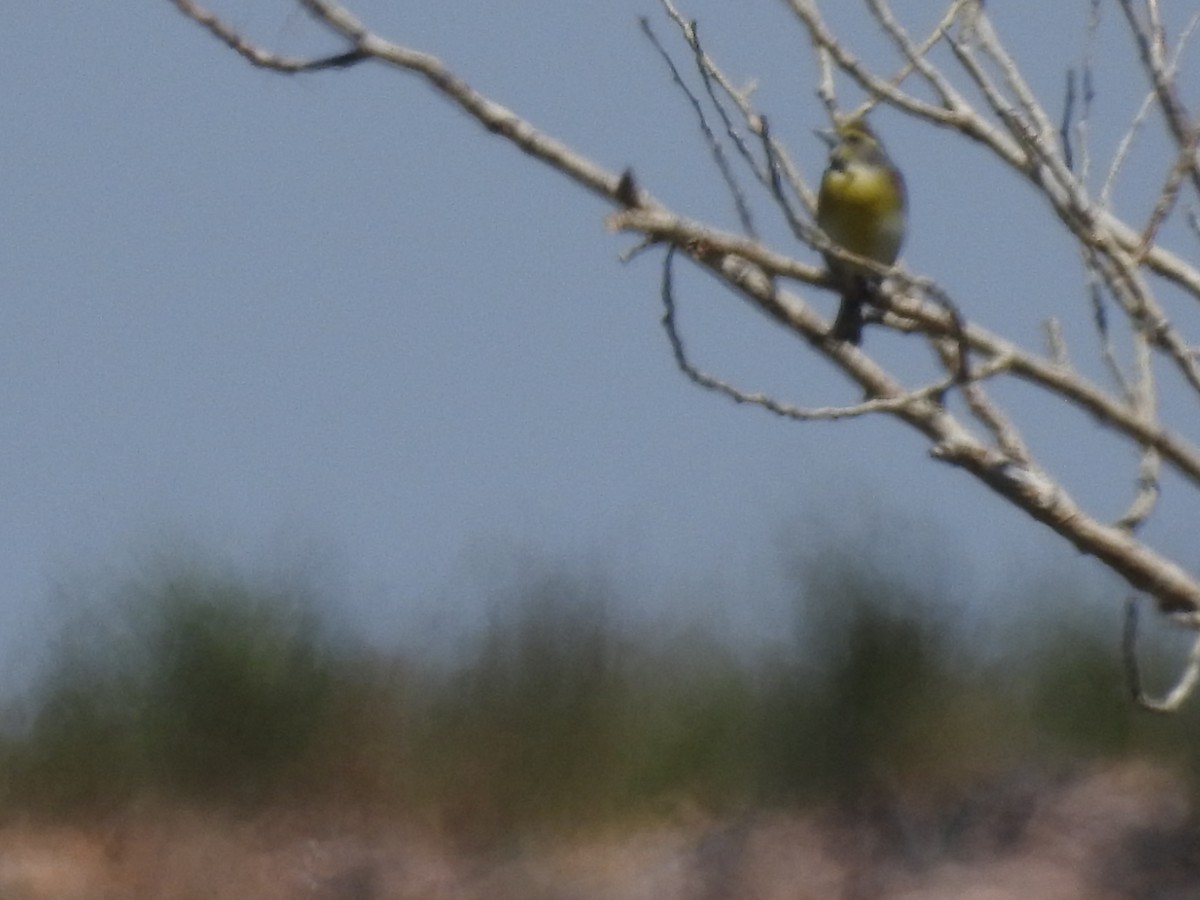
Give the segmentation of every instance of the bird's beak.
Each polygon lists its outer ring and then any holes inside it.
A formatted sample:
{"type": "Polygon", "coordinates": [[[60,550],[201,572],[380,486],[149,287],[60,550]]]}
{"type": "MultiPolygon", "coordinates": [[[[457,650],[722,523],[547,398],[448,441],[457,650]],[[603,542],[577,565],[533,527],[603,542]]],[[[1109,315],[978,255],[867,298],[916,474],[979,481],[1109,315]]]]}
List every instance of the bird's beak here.
{"type": "Polygon", "coordinates": [[[831,149],[835,146],[838,140],[836,132],[832,129],[815,129],[814,134],[831,149]]]}

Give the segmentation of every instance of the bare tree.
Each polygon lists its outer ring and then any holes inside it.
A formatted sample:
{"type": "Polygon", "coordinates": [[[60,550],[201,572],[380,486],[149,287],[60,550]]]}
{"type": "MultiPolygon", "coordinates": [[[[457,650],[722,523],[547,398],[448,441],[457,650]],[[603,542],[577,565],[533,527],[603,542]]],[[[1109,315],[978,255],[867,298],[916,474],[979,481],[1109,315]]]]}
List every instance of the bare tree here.
{"type": "MultiPolygon", "coordinates": [[[[907,353],[937,361],[937,373],[925,383],[908,384],[865,350],[834,338],[804,291],[835,288],[825,269],[796,258],[759,238],[752,212],[755,203],[774,209],[801,245],[867,266],[831,243],[813,224],[814,195],[747,90],[739,89],[706,49],[676,0],[656,0],[681,42],[670,52],[646,19],[641,23],[697,117],[704,140],[739,213],[740,231],[723,230],[677,214],[637,181],[634,173],[608,171],[472,87],[430,53],[388,41],[334,0],[295,0],[343,45],[340,52],[316,58],[292,58],[273,52],[191,0],[170,2],[254,66],[288,74],[328,71],[373,62],[414,73],[489,130],[613,205],[607,226],[639,239],[626,256],[662,249],[661,317],[678,367],[695,384],[798,422],[887,415],[925,436],[932,458],[958,468],[1120,575],[1135,590],[1150,595],[1170,619],[1200,633],[1200,579],[1147,541],[1142,527],[1157,507],[1164,470],[1194,488],[1200,487],[1200,448],[1163,420],[1160,379],[1200,395],[1200,350],[1165,310],[1164,294],[1200,301],[1200,270],[1160,241],[1169,222],[1189,240],[1200,238],[1200,216],[1184,202],[1200,198],[1200,128],[1181,98],[1178,63],[1200,14],[1170,33],[1157,0],[1091,0],[1084,44],[1091,49],[1100,17],[1111,10],[1136,47],[1146,94],[1108,160],[1092,159],[1093,54],[1089,50],[1054,104],[1064,112],[1054,116],[1032,89],[985,12],[984,0],[951,0],[930,32],[914,36],[884,0],[862,0],[862,11],[889,42],[902,63],[891,72],[873,65],[825,21],[819,0],[784,0],[812,45],[819,97],[835,119],[840,115],[836,87],[865,96],[864,109],[879,104],[983,147],[994,164],[1017,174],[1038,192],[1078,250],[1107,383],[1096,383],[1071,364],[1058,322],[1045,322],[1046,348],[1029,348],[964,319],[955,300],[934,281],[899,267],[874,269],[885,279],[870,315],[877,327],[913,335],[907,353]],[[695,366],[676,327],[673,270],[680,256],[711,273],[738,296],[801,338],[808,349],[857,383],[865,398],[855,405],[804,407],[740,388],[695,366]],[[1124,513],[1110,522],[1083,508],[1034,456],[1018,424],[1022,411],[999,403],[996,386],[1015,379],[1099,421],[1115,440],[1136,448],[1140,462],[1127,478],[1133,494],[1124,513]],[[1162,128],[1172,149],[1150,214],[1140,221],[1125,220],[1111,199],[1135,144],[1150,126],[1162,128]]],[[[1136,609],[1131,598],[1125,643],[1130,684],[1139,702],[1156,709],[1177,708],[1200,677],[1200,638],[1176,689],[1160,702],[1142,693],[1134,649],[1136,609]]]]}

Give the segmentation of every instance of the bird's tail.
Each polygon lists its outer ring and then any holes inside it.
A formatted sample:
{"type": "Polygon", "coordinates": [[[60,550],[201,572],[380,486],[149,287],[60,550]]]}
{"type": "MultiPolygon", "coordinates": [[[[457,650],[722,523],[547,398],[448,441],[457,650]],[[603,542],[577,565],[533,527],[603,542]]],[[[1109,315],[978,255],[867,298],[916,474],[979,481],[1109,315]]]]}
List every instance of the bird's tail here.
{"type": "Polygon", "coordinates": [[[863,306],[872,290],[867,279],[862,277],[854,277],[849,282],[843,292],[840,306],[830,333],[834,339],[848,342],[856,346],[861,343],[864,320],[863,306]]]}

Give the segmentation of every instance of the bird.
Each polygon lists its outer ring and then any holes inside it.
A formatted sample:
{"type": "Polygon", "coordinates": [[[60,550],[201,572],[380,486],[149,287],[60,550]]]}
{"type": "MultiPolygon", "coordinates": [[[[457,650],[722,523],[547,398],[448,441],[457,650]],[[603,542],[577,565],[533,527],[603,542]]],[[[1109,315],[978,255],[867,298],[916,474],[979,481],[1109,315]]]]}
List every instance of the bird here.
{"type": "MultiPolygon", "coordinates": [[[[818,132],[830,146],[828,164],[821,178],[817,207],[817,225],[831,241],[845,250],[885,266],[894,265],[905,235],[907,212],[907,193],[903,176],[891,160],[880,140],[861,116],[848,119],[830,132],[818,132]]],[[[863,306],[876,292],[881,279],[877,273],[825,253],[825,262],[842,296],[838,313],[830,332],[830,337],[856,345],[862,343],[863,306]]]]}

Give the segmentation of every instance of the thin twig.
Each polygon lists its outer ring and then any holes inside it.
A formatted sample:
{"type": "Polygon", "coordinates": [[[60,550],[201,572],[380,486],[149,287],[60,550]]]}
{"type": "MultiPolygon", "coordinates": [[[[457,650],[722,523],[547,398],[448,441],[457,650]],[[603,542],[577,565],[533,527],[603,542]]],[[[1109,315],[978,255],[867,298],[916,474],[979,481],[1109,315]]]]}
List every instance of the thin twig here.
{"type": "Polygon", "coordinates": [[[991,432],[999,449],[1011,460],[1018,465],[1029,468],[1033,466],[1032,457],[1014,422],[993,403],[979,384],[974,382],[962,385],[962,391],[968,407],[975,418],[991,432]]]}
{"type": "Polygon", "coordinates": [[[1088,185],[1091,173],[1090,130],[1093,103],[1095,98],[1094,77],[1094,61],[1101,14],[1101,0],[1091,0],[1085,32],[1084,46],[1080,66],[1080,75],[1082,99],[1082,110],[1077,123],[1077,130],[1079,137],[1079,165],[1078,176],[1081,184],[1088,185]]]}
{"type": "Polygon", "coordinates": [[[869,0],[869,4],[875,16],[889,37],[906,59],[904,67],[889,80],[897,86],[914,70],[919,73],[940,98],[942,104],[947,110],[960,111],[967,109],[969,105],[948,79],[927,59],[928,52],[939,41],[943,39],[967,2],[973,0],[957,0],[949,4],[945,13],[925,40],[917,45],[895,18],[890,8],[883,0],[869,0]]]}
{"type": "Polygon", "coordinates": [[[1153,449],[1147,447],[1141,455],[1138,474],[1135,484],[1135,494],[1127,509],[1115,522],[1115,526],[1131,533],[1136,532],[1145,522],[1157,504],[1161,494],[1160,474],[1161,458],[1153,449]]]}
{"type": "MultiPolygon", "coordinates": [[[[1132,533],[1143,525],[1155,507],[1160,495],[1161,456],[1152,447],[1143,447],[1140,461],[1135,494],[1128,509],[1117,521],[1116,525],[1132,533]]],[[[1133,333],[1133,359],[1136,378],[1130,401],[1135,412],[1144,419],[1153,420],[1157,418],[1157,393],[1149,337],[1142,331],[1138,330],[1133,333]]]]}
{"type": "Polygon", "coordinates": [[[1144,98],[1119,142],[1115,151],[1099,196],[1101,206],[1108,208],[1111,204],[1111,195],[1121,168],[1131,152],[1134,139],[1142,127],[1153,105],[1155,96],[1152,90],[1144,98]]]}
{"type": "Polygon", "coordinates": [[[987,15],[983,12],[976,23],[976,41],[983,52],[995,62],[1008,87],[1009,94],[1016,99],[1033,125],[1037,143],[1047,148],[1053,144],[1054,127],[1051,119],[1038,100],[1036,95],[1022,76],[1020,69],[995,32],[987,15]]]}
{"type": "Polygon", "coordinates": [[[1147,335],[1152,345],[1167,356],[1191,388],[1200,394],[1200,369],[1190,347],[1170,321],[1147,284],[1139,267],[1139,260],[1107,235],[1098,235],[1088,251],[1109,290],[1131,321],[1135,329],[1147,335]]]}
{"type": "Polygon", "coordinates": [[[760,183],[764,183],[767,176],[746,141],[736,129],[724,103],[717,95],[717,88],[737,109],[743,121],[751,133],[758,133],[758,123],[759,115],[749,102],[748,96],[752,88],[741,90],[735,88],[730,80],[704,49],[699,39],[697,22],[686,20],[671,0],[659,0],[662,6],[692,50],[695,64],[708,92],[711,103],[721,117],[728,136],[760,183]]]}
{"type": "Polygon", "coordinates": [[[1071,125],[1076,99],[1076,73],[1074,69],[1068,69],[1067,74],[1063,112],[1059,130],[1060,140],[1062,145],[1064,161],[1068,169],[1074,173],[1075,169],[1073,145],[1071,135],[1072,130],[1071,125]]]}
{"type": "Polygon", "coordinates": [[[208,10],[189,0],[170,0],[180,11],[204,27],[212,34],[253,65],[283,73],[298,73],[313,72],[338,68],[346,68],[369,59],[370,55],[359,48],[329,56],[310,58],[289,57],[278,55],[250,42],[235,29],[208,10]]]}
{"type": "Polygon", "coordinates": [[[1085,252],[1084,257],[1085,282],[1092,312],[1092,318],[1100,343],[1100,351],[1101,357],[1120,393],[1132,407],[1134,401],[1133,391],[1117,357],[1111,334],[1107,309],[1104,298],[1105,282],[1099,270],[1099,263],[1094,253],[1085,252]]]}
{"type": "Polygon", "coordinates": [[[1150,216],[1142,232],[1140,247],[1135,254],[1135,258],[1143,258],[1153,244],[1162,225],[1174,207],[1184,181],[1191,169],[1195,167],[1197,149],[1200,144],[1200,128],[1192,133],[1191,138],[1179,153],[1166,178],[1157,198],[1150,216]]]}
{"type": "Polygon", "coordinates": [[[1052,317],[1043,322],[1043,328],[1046,342],[1047,354],[1056,366],[1069,369],[1072,365],[1061,323],[1059,319],[1052,317]]]}
{"type": "Polygon", "coordinates": [[[963,69],[976,85],[994,115],[999,119],[1022,152],[1017,163],[1019,169],[1046,193],[1055,204],[1061,218],[1075,230],[1091,227],[1093,217],[1081,185],[1072,174],[1055,145],[1055,131],[1042,107],[1037,102],[991,28],[986,15],[980,14],[975,40],[987,56],[999,65],[1008,93],[1000,87],[976,57],[973,48],[951,38],[949,45],[963,69]],[[1009,97],[1015,93],[1015,101],[1009,97]]]}
{"type": "Polygon", "coordinates": [[[1191,696],[1200,681],[1200,633],[1194,639],[1183,670],[1173,687],[1160,699],[1153,698],[1144,691],[1136,647],[1139,611],[1137,598],[1133,596],[1126,599],[1122,644],[1124,664],[1127,685],[1134,700],[1140,706],[1155,713],[1173,713],[1191,696]]]}
{"type": "Polygon", "coordinates": [[[817,49],[820,72],[818,94],[832,118],[837,109],[833,94],[832,69],[834,65],[846,74],[870,95],[884,99],[890,104],[927,120],[947,124],[957,124],[956,114],[901,90],[888,79],[876,75],[848,51],[825,24],[812,0],[787,0],[788,5],[804,26],[817,49]]]}
{"type": "Polygon", "coordinates": [[[771,135],[767,117],[754,109],[748,102],[745,92],[734,89],[729,79],[704,50],[699,40],[695,24],[685,22],[671,0],[661,0],[669,15],[677,22],[694,53],[696,64],[713,104],[724,121],[728,135],[759,182],[770,190],[773,199],[793,233],[800,241],[809,242],[813,227],[798,216],[782,186],[781,178],[786,178],[792,190],[811,215],[815,209],[815,194],[802,178],[784,146],[771,135]],[[759,136],[766,163],[760,166],[746,142],[737,131],[716,93],[714,85],[719,87],[739,110],[750,132],[759,136]]]}
{"type": "MultiPolygon", "coordinates": [[[[1101,203],[1108,205],[1111,192],[1118,170],[1126,157],[1136,128],[1141,125],[1158,95],[1153,87],[1143,101],[1118,147],[1101,195],[1101,203]]],[[[1163,65],[1163,77],[1172,82],[1177,76],[1184,52],[1200,24],[1200,12],[1192,15],[1182,30],[1168,59],[1163,65]]],[[[1094,5],[1099,1],[1093,0],[1094,5]]]]}
{"type": "Polygon", "coordinates": [[[678,368],[695,384],[725,396],[740,404],[744,403],[759,406],[778,416],[797,421],[829,421],[846,419],[881,413],[892,413],[913,403],[941,396],[955,382],[952,377],[897,396],[871,399],[855,405],[828,407],[801,407],[780,402],[765,394],[746,392],[722,380],[700,370],[691,363],[677,327],[673,280],[673,260],[677,248],[669,246],[664,256],[661,289],[663,311],[661,322],[666,333],[678,368]]]}
{"type": "MultiPolygon", "coordinates": [[[[777,155],[777,146],[771,134],[768,120],[764,117],[761,121],[760,138],[767,161],[768,187],[772,197],[792,232],[799,240],[810,245],[822,239],[816,226],[797,215],[784,189],[780,172],[786,172],[789,161],[777,155]]],[[[790,178],[789,183],[795,184],[790,178]]]]}
{"type": "Polygon", "coordinates": [[[638,22],[642,30],[670,71],[673,81],[691,105],[705,142],[733,200],[743,231],[752,237],[756,235],[752,214],[746,197],[738,182],[721,143],[712,129],[700,100],[686,83],[671,57],[657,37],[646,17],[641,17],[638,22]]]}
{"type": "MultiPolygon", "coordinates": [[[[1138,48],[1143,67],[1153,87],[1159,108],[1180,151],[1193,143],[1193,137],[1196,127],[1181,98],[1171,65],[1166,59],[1165,48],[1165,34],[1156,3],[1151,0],[1147,2],[1149,24],[1142,23],[1133,7],[1132,0],[1119,0],[1119,5],[1123,10],[1138,48]]],[[[1186,171],[1196,191],[1200,192],[1200,166],[1194,162],[1186,171]]]]}

